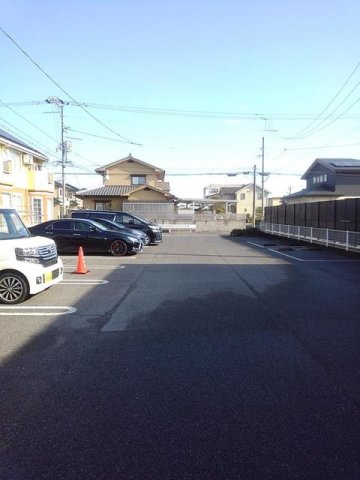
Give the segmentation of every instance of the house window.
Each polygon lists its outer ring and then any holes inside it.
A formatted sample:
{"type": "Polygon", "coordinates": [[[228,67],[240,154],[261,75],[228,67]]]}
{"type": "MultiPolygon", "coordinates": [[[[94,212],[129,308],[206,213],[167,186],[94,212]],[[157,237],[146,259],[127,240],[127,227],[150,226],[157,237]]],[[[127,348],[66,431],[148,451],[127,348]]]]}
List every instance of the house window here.
{"type": "Polygon", "coordinates": [[[312,182],[313,180],[313,184],[315,184],[327,182],[327,174],[323,174],[325,175],[320,175],[313,177],[312,182]]]}
{"type": "Polygon", "coordinates": [[[5,208],[10,208],[11,206],[11,194],[6,192],[2,192],[1,195],[1,199],[2,207],[5,208]]]}
{"type": "Polygon", "coordinates": [[[32,205],[33,203],[33,220],[34,224],[41,223],[42,219],[42,199],[38,198],[33,198],[32,205]]]}
{"type": "Polygon", "coordinates": [[[146,175],[131,175],[131,185],[135,186],[138,185],[145,185],[146,183],[146,175]]]}
{"type": "Polygon", "coordinates": [[[241,193],[240,196],[240,200],[245,200],[245,193],[241,193]]]}
{"type": "Polygon", "coordinates": [[[12,172],[12,164],[11,160],[7,160],[3,162],[3,172],[9,174],[12,172]]]}
{"type": "Polygon", "coordinates": [[[11,198],[12,206],[12,207],[16,209],[19,213],[20,212],[23,210],[23,199],[22,195],[18,194],[12,194],[12,200],[11,198]]]}
{"type": "Polygon", "coordinates": [[[111,208],[111,202],[107,202],[95,201],[95,210],[100,210],[98,211],[106,210],[110,210],[111,208]]]}

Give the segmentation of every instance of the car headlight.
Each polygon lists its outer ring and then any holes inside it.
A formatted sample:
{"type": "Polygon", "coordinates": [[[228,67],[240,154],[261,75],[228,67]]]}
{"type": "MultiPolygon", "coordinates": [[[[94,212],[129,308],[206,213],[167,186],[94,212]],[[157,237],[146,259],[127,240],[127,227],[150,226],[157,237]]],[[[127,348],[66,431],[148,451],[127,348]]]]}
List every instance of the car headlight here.
{"type": "Polygon", "coordinates": [[[19,261],[22,261],[35,264],[39,264],[40,263],[40,259],[38,257],[38,249],[35,247],[28,247],[24,248],[15,248],[16,259],[19,261]]]}
{"type": "Polygon", "coordinates": [[[154,232],[158,232],[162,231],[160,229],[160,227],[156,226],[150,226],[150,229],[154,232]]]}
{"type": "Polygon", "coordinates": [[[38,255],[38,251],[37,247],[27,247],[23,248],[15,248],[15,252],[17,256],[36,256],[38,255]]]}

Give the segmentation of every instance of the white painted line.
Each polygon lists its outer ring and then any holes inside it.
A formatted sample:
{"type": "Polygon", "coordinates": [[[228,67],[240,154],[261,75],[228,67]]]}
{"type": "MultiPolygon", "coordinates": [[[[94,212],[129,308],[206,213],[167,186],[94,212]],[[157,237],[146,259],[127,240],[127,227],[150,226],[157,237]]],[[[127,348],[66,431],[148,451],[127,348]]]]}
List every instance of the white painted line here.
{"type": "Polygon", "coordinates": [[[0,316],[13,316],[17,315],[28,316],[44,316],[65,315],[74,313],[78,310],[74,307],[60,306],[0,306],[0,316]],[[53,311],[47,312],[42,313],[42,310],[51,310],[53,311]],[[59,310],[58,312],[54,312],[54,310],[59,310]],[[27,310],[31,310],[28,313],[27,310]]]}
{"type": "Polygon", "coordinates": [[[263,248],[264,249],[265,247],[259,244],[257,244],[253,242],[249,241],[246,241],[246,243],[253,245],[257,247],[263,248]]]}
{"type": "MultiPolygon", "coordinates": [[[[87,269],[88,267],[90,271],[93,269],[106,270],[110,268],[113,270],[127,268],[124,266],[120,266],[112,267],[112,265],[87,265],[87,269]]],[[[64,268],[67,269],[71,269],[75,270],[76,269],[76,265],[64,265],[64,268]]]]}
{"type": "Polygon", "coordinates": [[[88,279],[90,280],[83,279],[75,280],[77,279],[73,279],[69,280],[65,279],[59,284],[74,285],[100,285],[109,283],[109,281],[107,280],[102,280],[88,279]]]}
{"type": "MultiPolygon", "coordinates": [[[[310,262],[308,263],[315,262],[338,262],[343,263],[348,262],[352,263],[353,262],[360,262],[360,260],[342,259],[300,259],[294,256],[269,248],[263,246],[255,243],[253,242],[247,241],[246,243],[259,247],[264,249],[265,248],[268,250],[281,255],[291,258],[300,262],[310,262]]],[[[304,246],[303,248],[309,248],[305,246],[304,246]]]]}
{"type": "Polygon", "coordinates": [[[282,252],[269,248],[268,250],[280,255],[282,255],[289,258],[293,259],[300,262],[304,262],[306,260],[303,260],[288,254],[286,254],[282,252]]]}
{"type": "Polygon", "coordinates": [[[310,260],[310,259],[305,260],[307,259],[301,261],[306,262],[331,262],[350,263],[348,262],[353,263],[360,262],[360,260],[356,260],[344,259],[345,260],[339,259],[340,260],[334,259],[314,259],[310,260]]]}

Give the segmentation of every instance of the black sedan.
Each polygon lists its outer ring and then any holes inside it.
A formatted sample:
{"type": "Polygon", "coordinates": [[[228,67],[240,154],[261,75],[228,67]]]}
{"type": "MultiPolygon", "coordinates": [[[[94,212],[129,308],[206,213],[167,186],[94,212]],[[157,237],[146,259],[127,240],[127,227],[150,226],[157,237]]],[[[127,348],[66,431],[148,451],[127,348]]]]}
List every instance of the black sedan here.
{"type": "MultiPolygon", "coordinates": [[[[147,234],[140,230],[137,230],[125,227],[124,225],[117,223],[107,219],[99,218],[94,218],[93,220],[102,225],[109,230],[112,230],[121,231],[137,238],[145,245],[149,245],[150,243],[150,239],[147,234]]],[[[80,217],[75,217],[78,218],[80,217]]]]}
{"type": "Polygon", "coordinates": [[[64,253],[69,252],[78,252],[80,246],[86,252],[109,252],[114,256],[123,256],[129,253],[138,253],[142,248],[142,243],[134,236],[118,231],[109,230],[95,221],[87,219],[71,219],[51,220],[28,228],[32,235],[37,235],[52,238],[55,242],[59,251],[64,253]]]}

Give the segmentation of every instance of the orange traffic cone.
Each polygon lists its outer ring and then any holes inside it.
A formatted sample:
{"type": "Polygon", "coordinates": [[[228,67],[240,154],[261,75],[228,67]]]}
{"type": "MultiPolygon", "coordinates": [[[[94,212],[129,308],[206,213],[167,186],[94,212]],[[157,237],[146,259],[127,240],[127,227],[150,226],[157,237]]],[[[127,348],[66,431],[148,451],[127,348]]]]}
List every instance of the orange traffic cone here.
{"type": "Polygon", "coordinates": [[[91,272],[86,267],[84,259],[83,251],[82,247],[79,247],[78,257],[77,262],[77,266],[76,271],[72,272],[75,274],[85,274],[91,272]]]}

